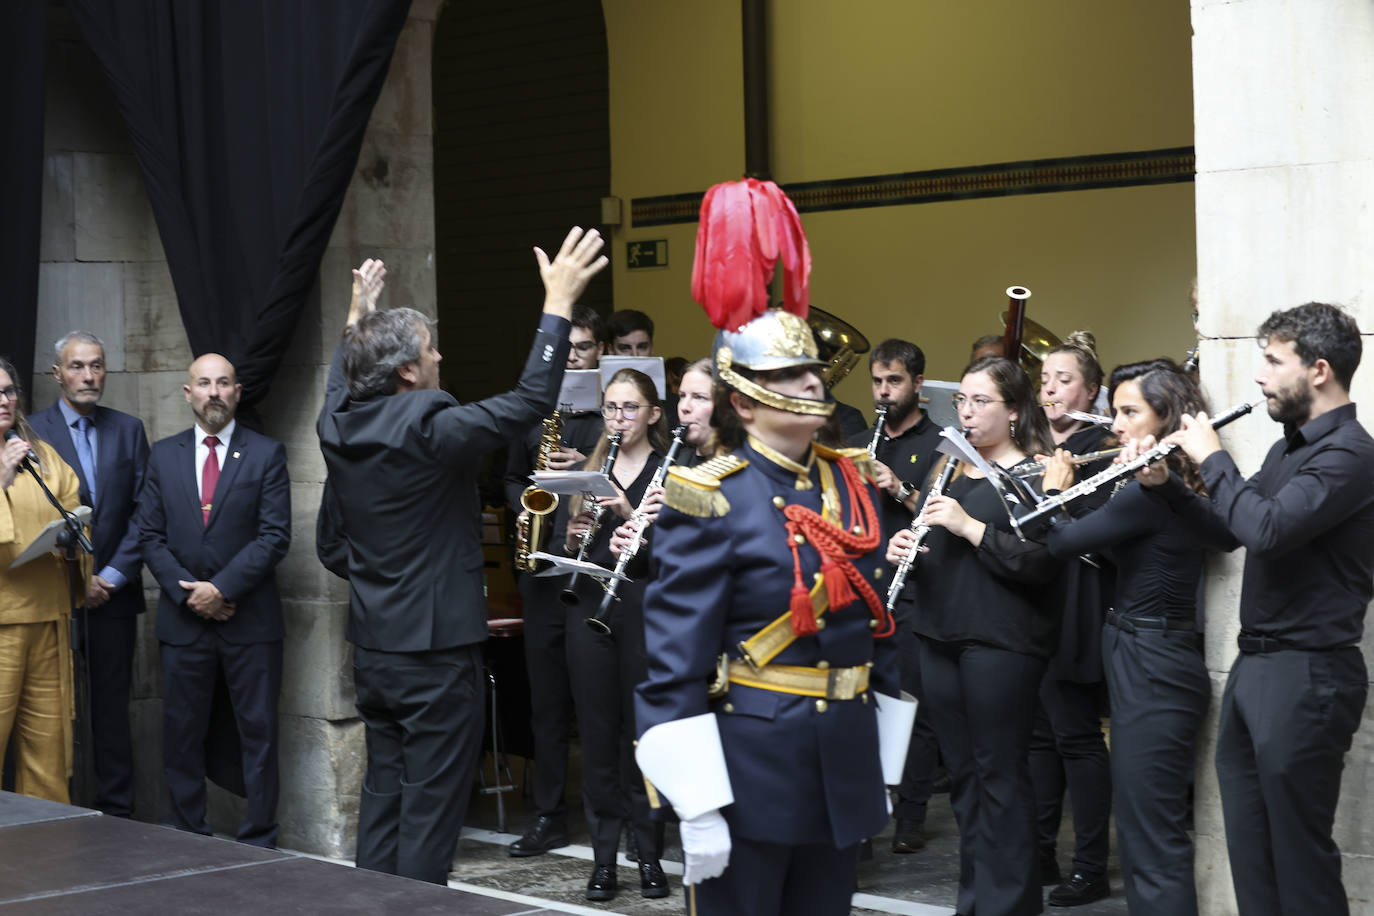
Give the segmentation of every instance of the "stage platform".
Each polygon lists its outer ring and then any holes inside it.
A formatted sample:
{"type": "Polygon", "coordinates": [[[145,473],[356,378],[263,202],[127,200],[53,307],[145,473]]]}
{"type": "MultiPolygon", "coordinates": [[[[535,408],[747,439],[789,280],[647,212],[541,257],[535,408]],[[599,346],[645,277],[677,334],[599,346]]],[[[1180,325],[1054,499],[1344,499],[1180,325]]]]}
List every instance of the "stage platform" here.
{"type": "Polygon", "coordinates": [[[504,916],[581,912],[581,908],[531,905],[531,901],[506,899],[359,870],[288,853],[246,846],[235,842],[102,815],[92,811],[0,791],[0,916],[173,913],[182,916],[201,914],[372,914],[504,916]]]}

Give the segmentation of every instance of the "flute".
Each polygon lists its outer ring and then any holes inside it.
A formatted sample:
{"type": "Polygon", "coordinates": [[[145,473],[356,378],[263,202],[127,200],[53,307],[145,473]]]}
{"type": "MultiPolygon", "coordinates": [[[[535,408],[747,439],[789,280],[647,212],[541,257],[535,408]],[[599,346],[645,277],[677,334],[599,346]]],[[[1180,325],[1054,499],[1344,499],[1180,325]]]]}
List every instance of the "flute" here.
{"type": "Polygon", "coordinates": [[[613,576],[605,586],[606,593],[596,613],[586,619],[587,625],[595,632],[610,636],[611,629],[607,620],[612,603],[617,599],[618,584],[630,561],[636,555],[642,544],[644,535],[649,525],[647,514],[643,511],[648,492],[662,485],[669,467],[674,463],[682,445],[687,426],[683,425],[674,429],[672,433],[673,439],[664,460],[655,472],[646,489],[646,495],[629,520],[635,526],[630,541],[619,555],[613,576]]]}
{"type": "MultiPolygon", "coordinates": [[[[1124,446],[1118,446],[1112,448],[1071,456],[1070,463],[1076,467],[1115,456],[1124,450],[1124,446]]],[[[1046,465],[1042,462],[1022,469],[1010,471],[1011,476],[1021,479],[1029,479],[1041,476],[1045,473],[1046,465]]]]}
{"type": "Polygon", "coordinates": [[[885,418],[890,408],[889,404],[885,402],[879,402],[876,406],[876,421],[873,436],[868,446],[867,451],[870,458],[875,458],[877,447],[882,435],[882,431],[885,418]]]}
{"type": "MultiPolygon", "coordinates": [[[[1012,516],[1012,526],[1022,540],[1026,540],[1026,531],[1036,523],[1071,502],[1130,475],[1166,457],[1177,448],[1177,444],[1166,441],[1158,444],[1129,461],[1114,465],[1074,485],[1055,496],[1046,498],[1034,510],[1019,518],[1012,516]]],[[[1249,413],[1257,404],[1264,403],[1262,399],[1254,402],[1239,405],[1212,419],[1211,424],[1214,431],[1249,413]]]]}
{"type": "Polygon", "coordinates": [[[953,456],[949,456],[940,474],[927,493],[919,510],[914,517],[909,529],[915,536],[915,542],[909,552],[896,567],[888,590],[886,606],[889,613],[893,612],[911,568],[917,558],[922,543],[931,527],[921,521],[923,512],[931,498],[943,494],[959,462],[953,456]]]}

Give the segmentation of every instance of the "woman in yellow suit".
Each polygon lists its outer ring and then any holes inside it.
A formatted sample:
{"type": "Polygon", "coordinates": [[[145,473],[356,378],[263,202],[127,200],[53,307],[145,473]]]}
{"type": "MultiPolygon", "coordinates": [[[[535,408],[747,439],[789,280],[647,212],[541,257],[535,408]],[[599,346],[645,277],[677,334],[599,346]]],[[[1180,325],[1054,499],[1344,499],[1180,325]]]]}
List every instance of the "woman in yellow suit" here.
{"type": "Polygon", "coordinates": [[[10,565],[42,529],[59,516],[24,463],[31,449],[38,461],[30,461],[54,495],[69,511],[78,505],[78,477],[52,447],[36,438],[24,417],[15,368],[0,357],[0,437],[14,431],[18,438],[5,438],[0,449],[0,625],[0,755],[14,737],[15,789],[22,794],[68,803],[74,697],[70,640],[71,594],[64,560],[55,553],[42,556],[12,570],[10,565]]]}

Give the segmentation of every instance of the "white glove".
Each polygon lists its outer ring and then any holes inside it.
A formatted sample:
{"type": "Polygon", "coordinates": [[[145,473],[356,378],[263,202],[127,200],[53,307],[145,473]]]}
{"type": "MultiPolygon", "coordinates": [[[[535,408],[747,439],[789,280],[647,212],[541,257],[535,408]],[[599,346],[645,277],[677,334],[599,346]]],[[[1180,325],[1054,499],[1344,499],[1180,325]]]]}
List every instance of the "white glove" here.
{"type": "Polygon", "coordinates": [[[712,810],[680,823],[679,832],[685,859],[683,885],[692,885],[720,876],[727,868],[732,845],[728,825],[718,810],[712,810]]]}

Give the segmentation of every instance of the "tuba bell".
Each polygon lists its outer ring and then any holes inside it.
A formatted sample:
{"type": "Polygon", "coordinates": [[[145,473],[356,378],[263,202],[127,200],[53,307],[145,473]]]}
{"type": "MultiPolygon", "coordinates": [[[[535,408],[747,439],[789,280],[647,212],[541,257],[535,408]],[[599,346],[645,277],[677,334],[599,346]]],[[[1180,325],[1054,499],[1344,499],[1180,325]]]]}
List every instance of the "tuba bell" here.
{"type": "Polygon", "coordinates": [[[866,353],[870,348],[869,341],[854,327],[830,313],[811,305],[807,321],[816,339],[821,357],[828,360],[828,365],[822,370],[821,375],[824,386],[828,390],[848,375],[857,364],[859,354],[866,353]]]}

